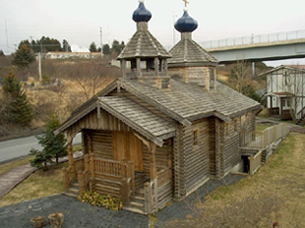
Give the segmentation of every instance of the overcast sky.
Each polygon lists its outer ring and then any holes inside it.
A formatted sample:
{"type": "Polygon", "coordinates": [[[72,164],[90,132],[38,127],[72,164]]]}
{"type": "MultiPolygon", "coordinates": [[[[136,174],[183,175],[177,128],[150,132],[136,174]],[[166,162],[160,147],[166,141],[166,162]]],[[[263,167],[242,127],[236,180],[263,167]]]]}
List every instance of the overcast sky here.
{"type": "MultiPolygon", "coordinates": [[[[88,0],[84,1],[60,0],[0,0],[0,49],[7,53],[13,52],[21,40],[28,39],[40,39],[43,35],[60,40],[66,39],[71,45],[76,44],[83,47],[88,47],[92,41],[100,45],[100,26],[102,30],[102,42],[111,44],[114,39],[127,43],[135,31],[136,26],[131,17],[138,4],[138,0],[88,0]]],[[[199,43],[204,41],[244,36],[251,36],[251,34],[262,34],[305,30],[305,0],[278,1],[274,0],[258,0],[254,1],[244,0],[217,0],[213,1],[195,0],[189,0],[189,14],[198,21],[199,26],[192,36],[199,43]]],[[[146,0],[145,5],[151,12],[153,16],[149,24],[150,31],[167,49],[180,39],[180,34],[176,32],[173,36],[173,23],[183,14],[184,2],[180,0],[146,0]]],[[[300,60],[289,60],[294,63],[300,60]]]]}

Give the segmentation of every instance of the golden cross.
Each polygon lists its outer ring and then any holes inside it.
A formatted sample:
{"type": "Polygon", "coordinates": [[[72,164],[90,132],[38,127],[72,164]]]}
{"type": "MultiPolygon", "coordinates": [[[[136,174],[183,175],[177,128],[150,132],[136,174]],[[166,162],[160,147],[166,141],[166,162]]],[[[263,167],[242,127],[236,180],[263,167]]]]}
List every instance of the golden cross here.
{"type": "Polygon", "coordinates": [[[187,3],[188,4],[190,3],[186,0],[181,0],[185,2],[185,7],[187,7],[187,3]]]}

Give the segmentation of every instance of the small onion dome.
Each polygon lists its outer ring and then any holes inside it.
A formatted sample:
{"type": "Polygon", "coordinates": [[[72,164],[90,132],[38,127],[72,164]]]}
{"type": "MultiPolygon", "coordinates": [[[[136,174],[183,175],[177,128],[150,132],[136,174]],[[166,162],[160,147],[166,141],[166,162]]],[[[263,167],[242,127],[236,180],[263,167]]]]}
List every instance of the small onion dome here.
{"type": "Polygon", "coordinates": [[[191,17],[189,15],[187,11],[188,10],[184,10],[184,12],[183,16],[179,19],[178,20],[175,24],[175,26],[174,26],[176,30],[182,33],[185,32],[193,32],[198,26],[198,22],[191,17]]]}
{"type": "Polygon", "coordinates": [[[136,22],[147,22],[151,19],[152,15],[150,11],[145,8],[144,1],[142,0],[140,0],[139,3],[138,9],[135,10],[133,14],[133,20],[136,22]]]}

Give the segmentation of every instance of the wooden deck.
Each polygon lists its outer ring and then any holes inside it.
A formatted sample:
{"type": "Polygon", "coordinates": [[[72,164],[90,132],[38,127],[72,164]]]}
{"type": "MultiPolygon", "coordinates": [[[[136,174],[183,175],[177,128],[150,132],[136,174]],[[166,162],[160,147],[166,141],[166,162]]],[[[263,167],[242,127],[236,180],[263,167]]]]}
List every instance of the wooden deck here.
{"type": "Polygon", "coordinates": [[[250,175],[254,174],[265,160],[266,158],[266,151],[268,147],[269,147],[280,139],[284,137],[289,133],[290,129],[288,128],[288,124],[280,124],[266,129],[262,132],[241,132],[239,138],[240,136],[240,140],[239,149],[241,154],[248,156],[249,160],[249,173],[250,175]]]}

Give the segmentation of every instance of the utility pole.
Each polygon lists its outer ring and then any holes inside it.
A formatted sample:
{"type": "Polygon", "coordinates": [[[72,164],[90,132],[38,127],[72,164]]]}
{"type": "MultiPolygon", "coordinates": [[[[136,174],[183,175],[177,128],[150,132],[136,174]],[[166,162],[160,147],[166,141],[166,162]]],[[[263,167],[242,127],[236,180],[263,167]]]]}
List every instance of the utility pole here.
{"type": "MultiPolygon", "coordinates": [[[[252,62],[252,76],[254,77],[256,73],[255,70],[255,62],[252,62]]],[[[252,33],[251,39],[251,43],[254,44],[254,34],[252,33]]]]}
{"type": "Polygon", "coordinates": [[[41,83],[42,79],[42,62],[41,64],[42,58],[42,40],[40,43],[40,52],[38,54],[38,66],[39,80],[41,83]]]}
{"type": "Polygon", "coordinates": [[[100,27],[100,38],[101,52],[101,58],[103,55],[103,47],[102,34],[102,27],[100,27]]]}
{"type": "Polygon", "coordinates": [[[7,52],[9,55],[9,44],[8,31],[7,24],[7,20],[5,20],[6,28],[6,36],[7,48],[7,52]]]}

